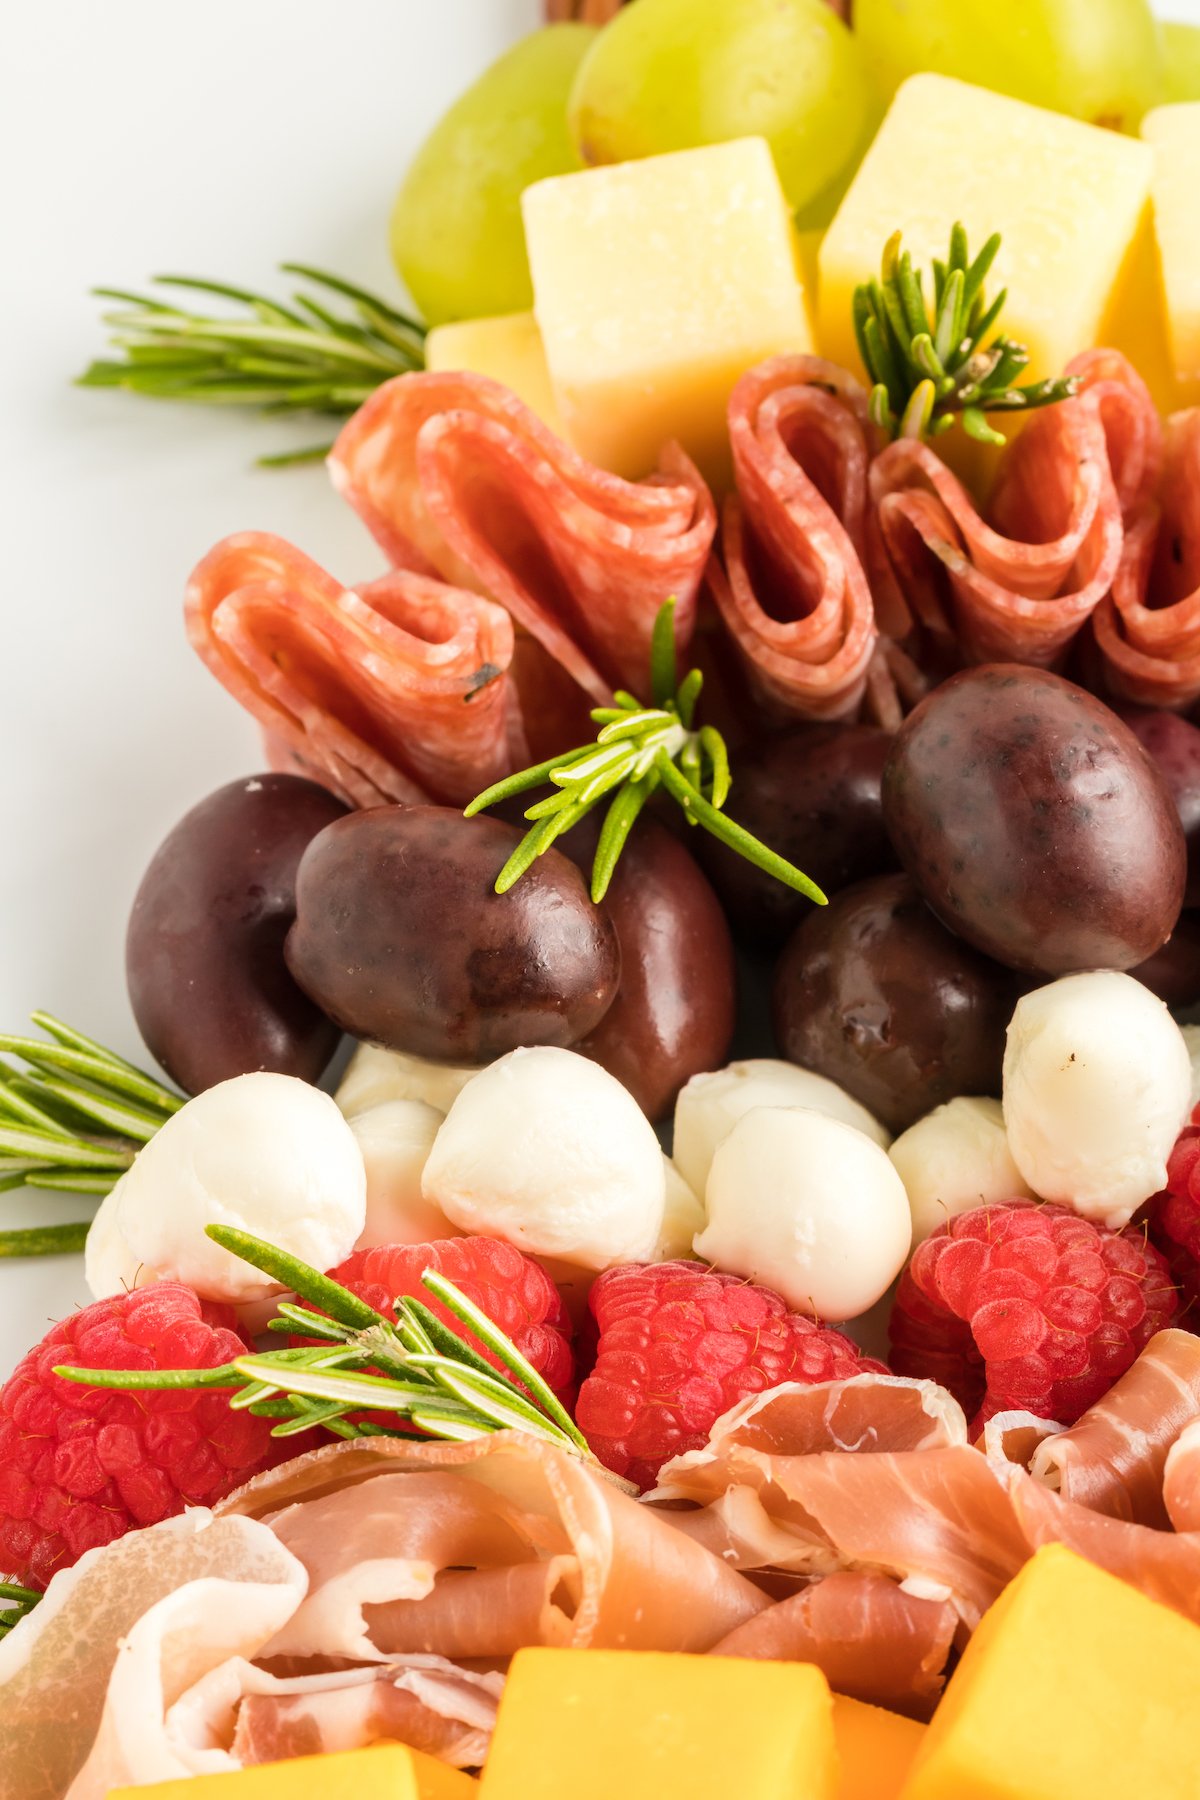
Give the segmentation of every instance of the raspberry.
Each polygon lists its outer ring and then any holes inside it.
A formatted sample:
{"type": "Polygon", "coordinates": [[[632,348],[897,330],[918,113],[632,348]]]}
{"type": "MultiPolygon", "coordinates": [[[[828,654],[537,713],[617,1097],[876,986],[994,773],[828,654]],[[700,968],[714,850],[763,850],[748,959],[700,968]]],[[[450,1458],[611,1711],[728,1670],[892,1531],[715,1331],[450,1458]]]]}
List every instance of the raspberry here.
{"type": "Polygon", "coordinates": [[[1177,1141],[1168,1160],[1166,1189],[1148,1203],[1146,1219],[1151,1240],[1166,1258],[1173,1278],[1191,1309],[1200,1304],[1200,1109],[1198,1105],[1177,1141]]]}
{"type": "Polygon", "coordinates": [[[58,1569],[72,1564],[87,1550],[195,1505],[212,1504],[279,1457],[269,1420],[230,1410],[227,1392],[214,1390],[118,1391],[85,1387],[52,1374],[60,1363],[107,1369],[207,1368],[225,1362],[247,1349],[229,1308],[205,1304],[183,1284],[163,1282],[94,1303],[55,1325],[23,1359],[0,1392],[0,1570],[41,1589],[58,1569]]]}
{"type": "MultiPolygon", "coordinates": [[[[385,1245],[357,1251],[330,1272],[330,1276],[388,1317],[394,1318],[393,1301],[401,1295],[420,1299],[454,1331],[465,1329],[422,1283],[422,1272],[431,1267],[449,1279],[504,1332],[562,1400],[573,1398],[574,1358],[570,1342],[571,1326],[561,1295],[544,1269],[507,1243],[482,1235],[415,1245],[385,1245]]],[[[503,1368],[499,1358],[468,1339],[496,1368],[503,1368]]]]}
{"type": "Polygon", "coordinates": [[[603,1273],[592,1287],[588,1305],[598,1330],[596,1360],[580,1391],[575,1419],[601,1462],[643,1489],[652,1486],[662,1465],[676,1454],[703,1446],[715,1421],[740,1398],[791,1381],[815,1383],[883,1369],[840,1333],[790,1311],[785,1300],[773,1291],[686,1261],[617,1268],[603,1273]]]}
{"type": "Polygon", "coordinates": [[[975,1432],[997,1412],[1020,1409],[1069,1426],[1130,1366],[1151,1337],[1174,1320],[1179,1302],[1166,1262],[1134,1225],[1114,1233],[1060,1206],[1014,1199],[980,1208],[950,1220],[919,1245],[900,1281],[891,1321],[892,1367],[900,1375],[932,1378],[950,1390],[974,1419],[975,1432]]]}

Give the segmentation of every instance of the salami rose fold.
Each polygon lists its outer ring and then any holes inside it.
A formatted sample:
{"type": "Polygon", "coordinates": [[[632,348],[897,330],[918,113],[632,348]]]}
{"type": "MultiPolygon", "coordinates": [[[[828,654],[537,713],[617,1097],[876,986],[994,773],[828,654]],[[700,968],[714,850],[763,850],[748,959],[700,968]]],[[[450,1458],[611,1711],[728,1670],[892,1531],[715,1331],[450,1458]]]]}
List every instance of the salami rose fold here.
{"type": "Polygon", "coordinates": [[[682,650],[692,637],[696,599],[715,528],[715,505],[696,469],[677,446],[665,446],[657,474],[635,484],[598,469],[560,440],[508,389],[482,376],[460,373],[417,373],[398,377],[382,386],[344,426],[328,462],[334,484],[361,516],[397,567],[419,569],[497,600],[594,702],[604,702],[615,684],[644,691],[654,619],[665,600],[675,595],[677,639],[682,650]]]}
{"type": "Polygon", "coordinates": [[[428,799],[461,804],[507,771],[522,747],[509,669],[514,651],[512,624],[502,608],[474,594],[412,572],[399,572],[350,590],[285,541],[265,533],[242,533],[223,540],[196,567],[188,585],[185,608],[189,640],[212,672],[265,729],[274,762],[287,761],[357,806],[428,799]]]}

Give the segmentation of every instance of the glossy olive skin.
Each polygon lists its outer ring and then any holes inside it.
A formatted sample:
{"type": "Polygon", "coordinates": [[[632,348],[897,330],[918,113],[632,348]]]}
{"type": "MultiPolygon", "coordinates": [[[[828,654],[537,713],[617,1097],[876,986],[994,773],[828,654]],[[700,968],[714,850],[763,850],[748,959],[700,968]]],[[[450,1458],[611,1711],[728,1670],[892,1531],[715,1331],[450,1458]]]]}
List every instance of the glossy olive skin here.
{"type": "Polygon", "coordinates": [[[1188,1008],[1200,1003],[1200,911],[1183,911],[1170,937],[1148,960],[1129,971],[1169,1006],[1176,1009],[1188,1008]]]}
{"type": "Polygon", "coordinates": [[[386,806],[351,814],[314,838],[300,865],[297,883],[297,917],[286,944],[287,964],[303,990],[347,1031],[387,1047],[437,1061],[480,1065],[520,1045],[570,1046],[599,1024],[617,992],[621,955],[612,921],[592,904],[578,869],[556,851],[547,852],[504,896],[495,895],[493,883],[521,836],[515,828],[485,816],[468,820],[452,808],[386,806]]]}
{"type": "MultiPolygon", "coordinates": [[[[733,786],[725,809],[729,816],[810,876],[828,895],[871,875],[899,867],[883,819],[881,783],[891,739],[883,730],[861,725],[803,726],[768,738],[735,758],[733,786]]],[[[754,945],[779,946],[812,906],[809,901],[705,833],[697,849],[739,938],[754,945]]]]}
{"type": "MultiPolygon", "coordinates": [[[[724,1066],[735,1025],[736,985],[732,942],[720,901],[686,846],[657,820],[643,814],[627,841],[602,905],[614,924],[621,951],[621,976],[616,998],[598,1027],[574,1047],[603,1065],[630,1090],[652,1121],[669,1114],[679,1090],[692,1075],[724,1066]]],[[[589,877],[600,821],[593,813],[561,841],[563,849],[589,877]]]]}
{"type": "Polygon", "coordinates": [[[1180,818],[1187,847],[1187,878],[1185,906],[1200,906],[1200,728],[1178,715],[1163,711],[1138,711],[1131,709],[1121,715],[1153,759],[1164,779],[1180,818]]]}
{"type": "Polygon", "coordinates": [[[284,961],[284,941],[294,919],[296,872],[305,849],[318,832],[347,813],[344,804],[317,784],[293,775],[272,773],[236,781],[216,791],[188,812],[159,847],[137,890],[127,930],[126,965],[130,1001],[138,1027],[151,1053],[180,1087],[191,1094],[242,1073],[268,1069],[316,1082],[338,1046],[340,1031],[296,985],[284,961]]]}
{"type": "Polygon", "coordinates": [[[1006,1030],[1017,993],[1012,975],[951,934],[932,914],[909,876],[892,873],[852,886],[809,917],[791,937],[776,967],[772,996],[775,1032],[781,1053],[789,1060],[835,1080],[897,1134],[933,1108],[958,1095],[999,1095],[1006,1030]]]}
{"type": "Polygon", "coordinates": [[[1051,975],[1098,968],[1129,970],[1162,945],[1178,918],[1185,886],[1186,854],[1182,827],[1163,778],[1128,726],[1091,694],[1046,671],[1004,663],[964,671],[927,696],[904,723],[893,744],[882,778],[885,819],[902,863],[943,921],[975,947],[1016,969],[1051,975]]]}

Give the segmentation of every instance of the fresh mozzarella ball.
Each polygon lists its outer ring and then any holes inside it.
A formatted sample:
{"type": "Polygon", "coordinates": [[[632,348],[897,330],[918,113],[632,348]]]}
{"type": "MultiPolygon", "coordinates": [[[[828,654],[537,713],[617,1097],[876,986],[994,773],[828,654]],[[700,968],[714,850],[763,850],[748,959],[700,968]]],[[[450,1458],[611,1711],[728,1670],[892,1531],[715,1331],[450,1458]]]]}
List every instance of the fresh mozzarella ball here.
{"type": "Polygon", "coordinates": [[[1186,1045],[1191,1063],[1191,1104],[1194,1108],[1200,1102],[1200,1026],[1186,1023],[1180,1029],[1186,1045]]]}
{"type": "Polygon", "coordinates": [[[349,1124],[361,1150],[366,1172],[366,1222],[358,1240],[358,1249],[385,1243],[426,1243],[460,1234],[438,1207],[423,1198],[421,1184],[424,1167],[444,1116],[437,1108],[417,1100],[391,1100],[350,1117],[349,1124]]]}
{"type": "Polygon", "coordinates": [[[860,1316],[879,1299],[905,1263],[911,1244],[911,1218],[903,1183],[882,1147],[860,1130],[826,1114],[800,1107],[761,1107],[744,1114],[715,1152],[706,1190],[707,1227],[695,1240],[696,1253],[724,1271],[740,1274],[777,1290],[795,1309],[832,1322],[860,1316]]]}
{"type": "Polygon", "coordinates": [[[123,1175],[102,1201],[90,1225],[85,1244],[84,1260],[85,1280],[94,1298],[99,1299],[118,1295],[154,1279],[154,1274],[133,1255],[122,1233],[119,1218],[122,1191],[126,1179],[123,1175]]]}
{"type": "Polygon", "coordinates": [[[335,1096],[337,1104],[347,1119],[392,1100],[415,1100],[431,1105],[444,1114],[463,1087],[479,1072],[478,1068],[438,1064],[362,1042],[353,1054],[335,1096]]]}
{"type": "Polygon", "coordinates": [[[1008,1143],[1001,1103],[993,1099],[958,1097],[940,1106],[903,1132],[888,1151],[907,1191],[912,1217],[914,1245],[922,1241],[941,1224],[962,1213],[987,1204],[1019,1196],[1028,1197],[1031,1192],[1014,1161],[1008,1143]]]}
{"type": "Polygon", "coordinates": [[[659,1239],[652,1254],[652,1261],[662,1261],[693,1257],[693,1239],[706,1225],[704,1205],[681,1175],[673,1162],[664,1156],[665,1204],[659,1239]]]}
{"type": "Polygon", "coordinates": [[[593,1269],[651,1258],[661,1232],[665,1200],[664,1160],[654,1132],[629,1092],[609,1073],[582,1055],[558,1047],[515,1049],[475,1075],[453,1103],[425,1166],[423,1195],[465,1231],[497,1236],[532,1254],[559,1258],[593,1269]]]}
{"type": "Polygon", "coordinates": [[[230,1079],[196,1095],[148,1141],[122,1180],[114,1217],[131,1255],[159,1277],[187,1282],[204,1298],[238,1303],[259,1297],[276,1286],[269,1277],[215,1244],[205,1234],[206,1225],[220,1223],[250,1232],[323,1271],[341,1261],[357,1243],[366,1217],[366,1178],[363,1157],[350,1126],[330,1097],[299,1078],[259,1071],[230,1079]]]}
{"type": "Polygon", "coordinates": [[[787,1062],[774,1059],[752,1059],[732,1063],[722,1070],[693,1076],[679,1093],[674,1116],[673,1160],[695,1193],[703,1196],[714,1153],[736,1122],[755,1107],[804,1107],[844,1121],[886,1149],[891,1137],[873,1115],[832,1080],[787,1062]]]}
{"type": "Polygon", "coordinates": [[[1164,1004],[1130,974],[1108,971],[1070,975],[1033,991],[1020,999],[1009,1027],[1003,1077],[1004,1114],[1011,1154],[1033,1191],[1047,1201],[1057,1201],[1110,1228],[1123,1228],[1137,1208],[1165,1184],[1167,1158],[1190,1107],[1192,1071],[1187,1045],[1164,1004]]]}

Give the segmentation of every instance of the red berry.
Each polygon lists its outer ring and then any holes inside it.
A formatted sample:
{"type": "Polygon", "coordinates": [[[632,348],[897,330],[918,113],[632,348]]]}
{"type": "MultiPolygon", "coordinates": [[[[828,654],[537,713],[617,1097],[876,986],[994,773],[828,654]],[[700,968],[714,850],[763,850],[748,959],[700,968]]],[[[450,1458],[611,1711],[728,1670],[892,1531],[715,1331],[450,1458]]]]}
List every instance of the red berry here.
{"type": "Polygon", "coordinates": [[[227,1392],[213,1390],[121,1391],[85,1387],[52,1374],[61,1364],[110,1369],[207,1368],[226,1362],[247,1349],[230,1309],[205,1303],[182,1283],[162,1282],[92,1304],[55,1325],[23,1359],[0,1392],[0,1570],[29,1585],[42,1588],[58,1569],[71,1564],[88,1549],[182,1511],[187,1504],[210,1505],[279,1457],[269,1420],[230,1410],[227,1392]]]}
{"type": "Polygon", "coordinates": [[[662,1465],[676,1454],[703,1446],[715,1421],[739,1399],[785,1382],[816,1383],[883,1369],[842,1334],[789,1311],[786,1301],[773,1291],[686,1261],[617,1268],[603,1273],[591,1288],[589,1307],[598,1330],[596,1361],[581,1387],[575,1418],[596,1454],[607,1467],[645,1488],[653,1485],[662,1465]]]}
{"type": "Polygon", "coordinates": [[[1200,1109],[1198,1105],[1178,1139],[1168,1160],[1166,1188],[1149,1202],[1146,1215],[1150,1238],[1166,1258],[1173,1278],[1191,1308],[1200,1305],[1200,1109]]]}
{"type": "Polygon", "coordinates": [[[1061,1206],[1014,1199],[980,1208],[950,1220],[919,1245],[900,1281],[891,1321],[892,1367],[900,1375],[932,1378],[954,1393],[979,1428],[998,1411],[1021,1410],[1070,1425],[1131,1365],[1150,1338],[1174,1320],[1179,1302],[1166,1262],[1134,1225],[1113,1233],[1061,1206]]]}
{"type": "MultiPolygon", "coordinates": [[[[558,1290],[544,1268],[505,1242],[485,1236],[471,1236],[418,1245],[383,1245],[355,1252],[328,1274],[386,1316],[394,1319],[393,1301],[400,1296],[417,1298],[460,1335],[465,1329],[422,1283],[423,1272],[432,1267],[451,1281],[511,1339],[518,1349],[562,1399],[572,1397],[575,1371],[570,1321],[558,1290]]],[[[502,1362],[469,1337],[467,1342],[500,1369],[502,1362]]]]}

